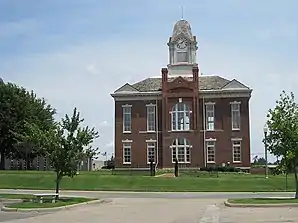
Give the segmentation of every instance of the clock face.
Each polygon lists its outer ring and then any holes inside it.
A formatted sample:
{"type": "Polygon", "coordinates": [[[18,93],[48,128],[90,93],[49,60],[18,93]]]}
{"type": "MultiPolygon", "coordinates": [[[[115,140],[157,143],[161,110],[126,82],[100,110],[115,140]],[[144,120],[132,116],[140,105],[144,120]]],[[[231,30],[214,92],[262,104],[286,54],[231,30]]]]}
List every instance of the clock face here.
{"type": "Polygon", "coordinates": [[[182,39],[178,39],[177,43],[177,47],[180,49],[183,49],[187,47],[187,41],[188,40],[184,39],[180,38],[182,39]]]}

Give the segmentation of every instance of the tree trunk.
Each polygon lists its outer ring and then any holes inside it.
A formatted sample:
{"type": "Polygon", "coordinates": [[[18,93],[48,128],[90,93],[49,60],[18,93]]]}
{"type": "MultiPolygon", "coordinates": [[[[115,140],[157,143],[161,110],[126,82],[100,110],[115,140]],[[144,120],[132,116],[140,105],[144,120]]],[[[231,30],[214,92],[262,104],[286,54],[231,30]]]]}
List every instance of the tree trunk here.
{"type": "Polygon", "coordinates": [[[3,147],[0,153],[0,170],[5,170],[5,152],[3,147]]]}
{"type": "Polygon", "coordinates": [[[298,171],[298,166],[295,165],[294,169],[295,183],[296,188],[295,199],[298,199],[298,175],[297,177],[298,171]]]}
{"type": "Polygon", "coordinates": [[[56,178],[56,189],[55,193],[58,194],[57,196],[56,194],[56,200],[59,199],[59,191],[60,187],[59,189],[60,185],[60,183],[62,178],[61,174],[57,173],[56,178]]]}

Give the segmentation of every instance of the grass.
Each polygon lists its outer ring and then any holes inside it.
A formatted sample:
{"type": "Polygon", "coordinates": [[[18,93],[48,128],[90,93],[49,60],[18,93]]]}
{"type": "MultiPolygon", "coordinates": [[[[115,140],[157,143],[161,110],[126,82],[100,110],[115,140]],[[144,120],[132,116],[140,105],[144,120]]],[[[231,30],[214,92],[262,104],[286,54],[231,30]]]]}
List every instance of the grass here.
{"type": "Polygon", "coordinates": [[[249,198],[245,199],[229,199],[228,201],[229,203],[240,204],[288,204],[297,203],[298,205],[298,199],[292,198],[249,198]]]}
{"type": "MultiPolygon", "coordinates": [[[[238,174],[240,173],[230,174],[220,174],[215,177],[207,174],[205,177],[198,176],[200,177],[181,173],[181,177],[175,178],[156,177],[133,175],[125,175],[123,171],[121,175],[113,175],[108,171],[93,171],[91,172],[82,172],[73,178],[66,177],[62,179],[61,185],[61,189],[68,190],[93,190],[116,191],[151,191],[174,192],[254,192],[285,191],[286,187],[286,183],[285,176],[271,176],[267,179],[262,175],[238,174]]],[[[0,171],[0,188],[5,189],[53,189],[55,186],[55,176],[54,172],[44,171],[0,171]]],[[[294,177],[290,174],[288,177],[287,191],[294,191],[294,177]]]]}
{"type": "Polygon", "coordinates": [[[43,203],[33,202],[28,199],[29,200],[24,200],[24,202],[20,203],[16,203],[7,205],[7,207],[12,208],[49,208],[65,206],[75,204],[87,202],[95,199],[85,198],[81,198],[81,197],[79,198],[58,198],[60,199],[56,201],[56,203],[47,202],[43,203]]]}
{"type": "Polygon", "coordinates": [[[5,205],[10,208],[46,208],[57,207],[81,203],[87,202],[93,200],[95,199],[79,197],[71,198],[60,197],[58,201],[55,203],[48,202],[42,203],[33,202],[32,200],[34,197],[33,195],[29,194],[0,194],[0,200],[1,198],[8,199],[22,199],[23,201],[23,203],[17,203],[5,205]]]}

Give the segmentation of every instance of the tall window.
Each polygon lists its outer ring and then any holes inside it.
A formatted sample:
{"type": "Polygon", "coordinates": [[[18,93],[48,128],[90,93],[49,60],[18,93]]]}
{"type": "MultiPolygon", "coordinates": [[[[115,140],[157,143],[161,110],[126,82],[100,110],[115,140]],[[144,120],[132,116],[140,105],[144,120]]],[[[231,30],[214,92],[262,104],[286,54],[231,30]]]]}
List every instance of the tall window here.
{"type": "Polygon", "coordinates": [[[130,133],[131,131],[131,105],[123,105],[123,132],[126,133],[130,133]]]}
{"type": "Polygon", "coordinates": [[[241,162],[241,140],[232,140],[233,154],[233,161],[234,163],[241,162]]]}
{"type": "Polygon", "coordinates": [[[190,130],[190,110],[188,106],[186,104],[182,103],[178,103],[174,106],[173,107],[171,112],[172,118],[172,131],[186,131],[190,130]]]}
{"type": "Polygon", "coordinates": [[[187,52],[178,52],[176,53],[177,57],[177,61],[178,63],[181,62],[188,62],[188,59],[187,52]]]}
{"type": "Polygon", "coordinates": [[[216,141],[214,140],[210,141],[206,141],[206,149],[207,163],[215,163],[215,145],[216,141]]]}
{"type": "Polygon", "coordinates": [[[155,112],[156,108],[155,105],[151,104],[149,105],[147,105],[147,130],[148,132],[152,131],[151,132],[155,131],[155,121],[156,123],[155,116],[155,112]]]}
{"type": "Polygon", "coordinates": [[[240,115],[240,102],[232,102],[231,105],[231,112],[232,126],[232,130],[240,130],[240,120],[241,122],[240,115]]]}
{"type": "Polygon", "coordinates": [[[148,142],[147,145],[147,163],[151,163],[150,162],[152,159],[155,164],[155,151],[156,143],[154,142],[148,142]]]}
{"type": "Polygon", "coordinates": [[[177,157],[179,163],[190,163],[190,150],[191,146],[188,141],[187,139],[183,138],[178,138],[174,140],[172,146],[171,145],[172,151],[172,162],[175,163],[177,157]]]}
{"type": "Polygon", "coordinates": [[[215,128],[215,123],[214,125],[215,120],[214,105],[214,103],[206,103],[206,130],[213,131],[215,128]]]}
{"type": "Polygon", "coordinates": [[[131,164],[131,143],[123,143],[123,164],[131,164]]]}

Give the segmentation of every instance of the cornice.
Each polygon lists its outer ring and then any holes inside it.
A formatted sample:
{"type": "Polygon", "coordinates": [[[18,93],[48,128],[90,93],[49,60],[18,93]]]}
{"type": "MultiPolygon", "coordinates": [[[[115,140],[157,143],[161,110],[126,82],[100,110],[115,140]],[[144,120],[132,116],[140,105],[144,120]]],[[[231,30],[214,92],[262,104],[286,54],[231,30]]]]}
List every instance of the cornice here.
{"type": "MultiPolygon", "coordinates": [[[[200,99],[201,98],[249,98],[251,97],[252,89],[238,89],[236,90],[200,90],[198,94],[200,99]]],[[[158,100],[162,98],[162,92],[160,91],[156,91],[154,92],[131,92],[115,93],[111,94],[115,101],[126,101],[145,100],[158,100]]]]}

